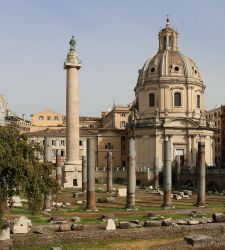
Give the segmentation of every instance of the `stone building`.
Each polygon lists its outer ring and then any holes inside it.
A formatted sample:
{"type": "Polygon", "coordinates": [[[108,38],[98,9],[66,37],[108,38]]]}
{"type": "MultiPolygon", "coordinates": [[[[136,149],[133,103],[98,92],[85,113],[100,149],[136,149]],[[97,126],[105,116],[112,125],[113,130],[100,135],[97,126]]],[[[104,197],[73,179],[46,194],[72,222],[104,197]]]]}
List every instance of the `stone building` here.
{"type": "Polygon", "coordinates": [[[207,115],[206,116],[208,122],[215,126],[215,131],[214,135],[215,139],[215,163],[217,167],[225,167],[225,105],[220,105],[222,106],[219,106],[207,111],[207,115]]]}
{"type": "Polygon", "coordinates": [[[130,112],[130,107],[129,105],[125,106],[121,105],[114,105],[112,106],[114,107],[107,112],[102,112],[102,124],[103,128],[108,128],[125,129],[126,127],[126,126],[130,112]]]}
{"type": "MultiPolygon", "coordinates": [[[[170,26],[168,19],[166,25],[159,33],[159,45],[158,52],[147,60],[140,71],[135,89],[136,100],[131,109],[132,112],[130,118],[131,136],[135,136],[136,146],[136,163],[137,169],[146,168],[151,172],[154,164],[154,157],[158,157],[159,161],[159,168],[162,169],[164,158],[163,146],[165,140],[170,139],[172,164],[174,164],[176,156],[179,156],[182,167],[189,166],[196,166],[196,158],[198,143],[200,141],[205,142],[206,154],[206,163],[209,167],[214,164],[213,139],[213,130],[206,121],[206,115],[204,101],[205,86],[200,74],[199,68],[191,58],[185,56],[179,51],[178,44],[178,32],[170,26]]],[[[146,176],[151,179],[151,174],[146,176]]]]}
{"type": "Polygon", "coordinates": [[[34,131],[43,129],[43,127],[47,128],[48,127],[60,127],[65,126],[65,116],[49,109],[48,109],[32,114],[31,117],[32,117],[31,124],[31,131],[34,131]]]}

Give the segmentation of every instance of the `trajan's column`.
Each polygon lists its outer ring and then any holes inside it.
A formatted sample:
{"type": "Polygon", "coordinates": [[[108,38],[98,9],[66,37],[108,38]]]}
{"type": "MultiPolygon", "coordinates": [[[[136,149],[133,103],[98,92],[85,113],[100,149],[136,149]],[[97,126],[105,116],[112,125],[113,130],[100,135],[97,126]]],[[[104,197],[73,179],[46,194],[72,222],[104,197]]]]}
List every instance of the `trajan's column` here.
{"type": "Polygon", "coordinates": [[[67,58],[64,63],[64,68],[67,72],[66,82],[67,80],[66,93],[66,161],[65,165],[63,169],[63,187],[75,187],[79,188],[82,187],[82,164],[79,153],[79,99],[78,76],[78,71],[81,67],[79,59],[75,49],[76,42],[73,35],[70,41],[70,49],[68,55],[67,53],[67,58]]]}

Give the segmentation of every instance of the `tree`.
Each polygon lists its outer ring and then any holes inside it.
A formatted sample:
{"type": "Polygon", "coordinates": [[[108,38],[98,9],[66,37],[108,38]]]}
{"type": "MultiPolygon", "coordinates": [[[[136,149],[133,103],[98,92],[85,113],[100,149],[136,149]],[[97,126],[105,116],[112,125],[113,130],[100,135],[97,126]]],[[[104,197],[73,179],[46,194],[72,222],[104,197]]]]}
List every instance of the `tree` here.
{"type": "Polygon", "coordinates": [[[20,131],[17,125],[8,125],[4,126],[0,126],[0,210],[2,210],[3,202],[7,199],[10,201],[14,195],[19,193],[19,191],[24,191],[32,212],[40,212],[41,207],[36,205],[39,203],[43,203],[44,196],[47,192],[52,194],[58,191],[57,181],[53,178],[52,173],[53,166],[49,163],[40,162],[38,157],[43,151],[39,145],[34,143],[29,143],[27,136],[20,131]]]}

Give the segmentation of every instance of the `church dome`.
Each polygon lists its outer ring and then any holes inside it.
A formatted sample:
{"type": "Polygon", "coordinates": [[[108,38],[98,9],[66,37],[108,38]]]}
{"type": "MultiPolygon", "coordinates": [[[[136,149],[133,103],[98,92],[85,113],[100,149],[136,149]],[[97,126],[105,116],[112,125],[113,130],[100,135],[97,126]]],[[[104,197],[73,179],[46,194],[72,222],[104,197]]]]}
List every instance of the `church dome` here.
{"type": "Polygon", "coordinates": [[[138,76],[137,86],[144,85],[149,83],[156,82],[160,79],[163,80],[176,81],[180,81],[184,83],[193,82],[200,84],[203,84],[200,73],[198,67],[194,61],[190,58],[185,56],[179,51],[178,46],[178,35],[177,31],[170,27],[169,22],[167,22],[166,27],[160,31],[159,36],[159,49],[157,54],[146,61],[143,67],[139,72],[139,78],[138,76]]]}

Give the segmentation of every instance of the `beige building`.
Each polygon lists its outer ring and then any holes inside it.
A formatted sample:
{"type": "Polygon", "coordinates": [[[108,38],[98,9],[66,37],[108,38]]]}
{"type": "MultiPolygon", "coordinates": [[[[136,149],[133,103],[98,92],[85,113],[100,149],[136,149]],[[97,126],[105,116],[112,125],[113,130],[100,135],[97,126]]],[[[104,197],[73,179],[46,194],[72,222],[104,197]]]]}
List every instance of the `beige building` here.
{"type": "Polygon", "coordinates": [[[224,150],[225,146],[224,140],[225,134],[225,124],[224,117],[225,119],[224,113],[225,115],[225,107],[224,105],[220,105],[222,106],[219,106],[207,111],[206,117],[208,122],[209,123],[215,126],[214,134],[215,142],[215,163],[217,166],[218,167],[224,166],[225,162],[224,150]]]}
{"type": "Polygon", "coordinates": [[[110,111],[106,112],[102,112],[102,124],[103,128],[110,128],[121,129],[125,129],[128,121],[128,119],[130,112],[130,106],[114,105],[112,109],[110,111]]]}
{"type": "MultiPolygon", "coordinates": [[[[125,134],[125,130],[112,129],[94,128],[88,128],[80,127],[80,137],[79,150],[80,160],[84,153],[87,138],[96,138],[95,143],[96,153],[95,157],[96,177],[97,181],[101,182],[106,179],[106,154],[108,150],[112,151],[113,157],[113,169],[118,172],[120,171],[124,172],[124,179],[125,177],[125,169],[127,165],[127,147],[125,134]]],[[[55,163],[56,161],[56,151],[58,148],[61,152],[62,162],[65,162],[66,158],[66,128],[57,128],[59,129],[51,128],[47,128],[42,130],[38,130],[27,133],[30,141],[38,143],[44,147],[44,141],[46,137],[49,137],[51,141],[51,152],[52,162],[55,163]]],[[[43,156],[40,156],[40,160],[43,161],[43,156]]],[[[116,174],[117,178],[119,178],[119,174],[116,174]]]]}
{"type": "Polygon", "coordinates": [[[55,112],[49,109],[46,109],[46,110],[35,113],[31,115],[32,119],[31,124],[32,124],[31,131],[34,131],[49,127],[60,127],[65,126],[65,116],[55,112]]]}
{"type": "Polygon", "coordinates": [[[199,141],[205,142],[206,156],[206,164],[209,166],[214,164],[214,155],[213,146],[214,148],[213,130],[206,121],[206,116],[204,100],[205,86],[201,77],[199,69],[195,62],[190,58],[183,55],[178,48],[178,33],[170,25],[168,21],[165,27],[159,33],[159,45],[158,52],[147,60],[141,70],[139,70],[139,75],[135,89],[136,100],[132,106],[130,119],[131,127],[131,132],[135,138],[136,144],[136,157],[137,169],[147,168],[152,172],[154,156],[158,157],[160,170],[162,169],[164,159],[163,155],[164,141],[167,137],[171,143],[171,151],[172,163],[174,164],[176,155],[180,156],[182,166],[196,166],[196,155],[199,141]]]}

